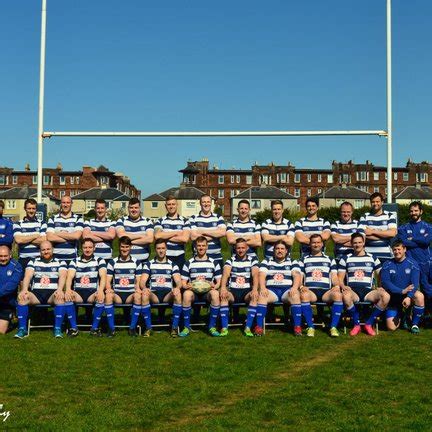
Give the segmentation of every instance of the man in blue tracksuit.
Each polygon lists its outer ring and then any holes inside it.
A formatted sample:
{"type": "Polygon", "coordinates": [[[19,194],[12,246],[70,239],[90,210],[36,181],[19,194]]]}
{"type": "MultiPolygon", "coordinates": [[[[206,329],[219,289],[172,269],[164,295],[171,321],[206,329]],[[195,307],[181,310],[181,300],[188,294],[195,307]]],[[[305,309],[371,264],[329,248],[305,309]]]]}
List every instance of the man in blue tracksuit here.
{"type": "Polygon", "coordinates": [[[8,329],[10,318],[15,307],[15,298],[16,300],[18,286],[22,278],[23,271],[21,265],[16,261],[11,258],[11,253],[9,247],[5,245],[1,245],[0,248],[0,334],[5,334],[8,329]]]}
{"type": "Polygon", "coordinates": [[[4,204],[4,200],[0,200],[0,245],[4,245],[8,246],[11,250],[12,247],[13,239],[13,224],[10,220],[3,217],[4,204]]]}
{"type": "Polygon", "coordinates": [[[384,263],[381,272],[381,285],[390,295],[390,302],[386,311],[386,316],[387,328],[390,330],[396,330],[400,324],[400,313],[403,308],[408,308],[412,306],[412,318],[411,333],[416,334],[420,333],[418,325],[424,312],[424,295],[419,291],[420,275],[420,270],[417,264],[406,256],[406,248],[402,240],[397,239],[392,246],[394,258],[384,263]]]}

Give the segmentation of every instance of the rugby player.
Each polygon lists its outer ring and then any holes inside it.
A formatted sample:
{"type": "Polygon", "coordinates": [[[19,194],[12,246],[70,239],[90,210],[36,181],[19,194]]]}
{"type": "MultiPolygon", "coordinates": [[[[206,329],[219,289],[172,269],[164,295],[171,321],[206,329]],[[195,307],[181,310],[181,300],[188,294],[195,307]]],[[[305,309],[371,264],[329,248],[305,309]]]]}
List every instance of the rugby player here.
{"type": "Polygon", "coordinates": [[[55,318],[54,331],[54,335],[57,339],[63,337],[61,328],[66,311],[65,304],[64,287],[67,274],[67,265],[65,261],[61,261],[54,257],[53,246],[50,241],[43,241],[40,246],[40,257],[30,261],[26,268],[21,290],[18,295],[17,313],[18,317],[18,331],[14,337],[21,339],[28,336],[27,324],[29,309],[29,305],[46,304],[54,304],[54,314],[55,318]]]}
{"type": "Polygon", "coordinates": [[[364,328],[365,332],[370,336],[374,336],[375,332],[373,326],[376,319],[386,308],[390,300],[390,296],[384,289],[380,287],[373,289],[374,275],[377,280],[381,267],[380,261],[365,251],[365,240],[363,235],[359,232],[351,234],[351,246],[353,253],[341,259],[339,263],[338,274],[340,287],[342,291],[343,299],[347,312],[351,316],[354,325],[350,333],[351,337],[359,334],[361,330],[359,317],[359,313],[354,303],[361,301],[368,301],[374,304],[373,311],[365,323],[364,328]]]}
{"type": "Polygon", "coordinates": [[[183,294],[182,313],[183,313],[184,327],[178,336],[185,337],[190,334],[190,327],[191,305],[196,301],[205,300],[210,303],[210,313],[208,327],[210,336],[220,336],[220,334],[216,329],[217,321],[220,311],[220,301],[219,290],[221,279],[221,269],[219,263],[207,255],[208,245],[207,237],[201,236],[195,240],[196,255],[185,263],[181,273],[182,285],[184,290],[183,294]],[[192,289],[194,281],[206,281],[212,286],[209,292],[201,295],[194,293],[192,289]]]}
{"type": "Polygon", "coordinates": [[[322,252],[324,244],[321,235],[313,233],[310,237],[310,254],[303,257],[298,263],[298,268],[294,268],[293,272],[300,272],[304,278],[303,284],[300,288],[301,310],[307,325],[307,337],[314,337],[315,333],[313,319],[312,302],[322,301],[328,304],[332,304],[331,311],[330,335],[337,338],[339,335],[337,328],[343,309],[342,295],[337,274],[337,268],[335,260],[328,257],[322,252]]]}
{"type": "Polygon", "coordinates": [[[12,249],[13,237],[13,223],[9,220],[11,219],[5,218],[3,217],[4,205],[4,201],[0,199],[0,245],[5,245],[12,249]]]}

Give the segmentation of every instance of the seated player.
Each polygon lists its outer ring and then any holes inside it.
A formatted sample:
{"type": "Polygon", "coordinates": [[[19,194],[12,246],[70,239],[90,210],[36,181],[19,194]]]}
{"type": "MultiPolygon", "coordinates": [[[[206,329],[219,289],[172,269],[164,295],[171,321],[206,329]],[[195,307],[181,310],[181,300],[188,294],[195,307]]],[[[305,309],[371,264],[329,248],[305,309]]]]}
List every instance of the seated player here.
{"type": "Polygon", "coordinates": [[[337,338],[339,335],[337,328],[343,309],[342,294],[339,285],[337,274],[337,269],[335,261],[327,256],[322,252],[324,244],[321,235],[313,233],[310,237],[310,254],[298,261],[299,267],[294,269],[293,272],[301,272],[304,278],[304,283],[300,288],[300,293],[302,314],[307,324],[307,337],[314,337],[315,333],[313,321],[313,313],[311,303],[321,301],[332,305],[331,314],[330,335],[337,338]]]}
{"type": "Polygon", "coordinates": [[[178,336],[185,337],[190,334],[190,326],[191,306],[193,302],[207,300],[210,304],[210,314],[208,327],[210,335],[215,336],[220,336],[220,334],[216,329],[217,321],[220,310],[220,298],[218,290],[220,286],[221,276],[221,269],[217,261],[207,256],[208,244],[207,237],[201,236],[195,240],[196,255],[186,262],[182,270],[183,301],[182,308],[184,327],[178,336]],[[194,281],[207,281],[211,286],[210,292],[200,295],[193,292],[192,285],[194,281]]]}
{"type": "Polygon", "coordinates": [[[425,300],[426,303],[429,309],[432,302],[432,256],[427,263],[423,264],[423,268],[421,270],[421,274],[420,279],[421,283],[421,287],[426,299],[425,300]]]}
{"type": "MultiPolygon", "coordinates": [[[[228,336],[229,309],[228,303],[248,303],[248,308],[246,324],[244,331],[245,336],[250,337],[254,336],[251,330],[255,317],[258,312],[257,307],[258,303],[263,304],[264,300],[263,296],[259,292],[259,265],[257,259],[247,255],[248,245],[244,239],[240,238],[236,240],[235,250],[235,254],[225,263],[222,276],[220,296],[221,302],[220,312],[221,318],[221,328],[220,336],[228,336]]],[[[265,312],[261,308],[260,313],[265,312]]]]}
{"type": "Polygon", "coordinates": [[[65,261],[60,261],[53,256],[53,247],[50,241],[43,241],[40,246],[40,257],[29,262],[27,266],[22,284],[22,288],[18,295],[18,302],[17,306],[18,322],[19,327],[15,337],[21,339],[28,336],[27,324],[29,309],[29,305],[46,304],[54,304],[54,314],[55,318],[54,331],[54,335],[57,339],[63,337],[61,328],[65,314],[66,314],[65,305],[64,287],[67,274],[67,267],[65,261]]]}
{"type": "MultiPolygon", "coordinates": [[[[66,305],[70,302],[81,303],[94,303],[92,326],[90,332],[90,336],[101,336],[99,326],[102,315],[104,311],[104,300],[105,296],[104,292],[106,283],[106,262],[101,258],[95,257],[95,242],[87,237],[82,243],[82,253],[81,257],[74,260],[69,265],[67,278],[65,295],[66,305]]],[[[72,323],[70,331],[78,333],[76,329],[76,317],[73,325],[72,323]]]]}
{"type": "Polygon", "coordinates": [[[155,247],[156,255],[154,259],[144,262],[139,287],[139,291],[135,291],[132,313],[134,314],[129,331],[130,336],[136,336],[136,327],[140,313],[142,313],[145,321],[146,329],[143,336],[150,337],[152,328],[150,303],[173,303],[173,318],[171,334],[173,337],[177,336],[177,332],[181,310],[181,281],[180,272],[176,264],[167,258],[167,241],[159,238],[155,243],[155,247]]]}
{"type": "Polygon", "coordinates": [[[361,301],[368,301],[374,304],[373,311],[365,323],[364,328],[365,332],[372,337],[376,334],[372,327],[376,319],[386,308],[390,300],[390,296],[384,289],[380,287],[373,289],[374,276],[377,277],[381,269],[380,261],[365,251],[365,239],[363,235],[359,233],[354,233],[351,237],[351,247],[354,252],[346,257],[341,258],[338,271],[339,281],[342,292],[344,304],[348,313],[351,317],[354,325],[350,333],[351,337],[359,334],[361,330],[358,310],[354,303],[361,301]]]}
{"type": "MultiPolygon", "coordinates": [[[[131,257],[132,241],[129,237],[124,236],[119,239],[119,256],[108,261],[107,266],[107,273],[105,295],[105,308],[109,329],[107,337],[115,337],[115,324],[114,307],[113,303],[120,304],[128,304],[133,303],[134,299],[135,291],[140,291],[139,284],[142,268],[135,258],[131,257]]],[[[132,313],[131,322],[135,319],[132,313]]]]}
{"type": "Polygon", "coordinates": [[[296,264],[292,261],[288,255],[288,247],[284,241],[280,240],[274,243],[273,259],[265,259],[260,265],[259,275],[260,299],[257,308],[257,326],[254,332],[259,333],[262,329],[268,303],[282,302],[286,305],[291,305],[291,311],[295,335],[301,335],[301,306],[300,295],[301,275],[297,272],[293,274],[292,271],[296,264]]]}
{"type": "Polygon", "coordinates": [[[392,244],[393,259],[386,261],[383,265],[381,273],[381,280],[383,288],[390,294],[390,302],[386,311],[386,321],[388,329],[394,331],[399,327],[401,313],[403,308],[407,309],[412,306],[412,319],[410,331],[414,334],[419,334],[419,323],[424,312],[424,296],[419,290],[420,271],[418,265],[406,257],[406,248],[401,240],[397,240],[392,244]]]}

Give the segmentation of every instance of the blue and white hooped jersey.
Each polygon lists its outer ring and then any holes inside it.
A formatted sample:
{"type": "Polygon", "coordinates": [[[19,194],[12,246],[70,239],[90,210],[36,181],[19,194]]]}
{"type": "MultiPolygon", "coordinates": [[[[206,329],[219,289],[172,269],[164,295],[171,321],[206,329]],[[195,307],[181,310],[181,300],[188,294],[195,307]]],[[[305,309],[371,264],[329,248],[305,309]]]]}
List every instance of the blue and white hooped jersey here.
{"type": "MultiPolygon", "coordinates": [[[[115,222],[108,219],[102,220],[95,219],[91,219],[91,220],[84,222],[84,228],[88,228],[97,234],[99,232],[107,232],[111,228],[115,228],[115,222]]],[[[112,257],[112,241],[103,241],[95,243],[95,249],[94,256],[100,258],[107,259],[112,257]]]]}
{"type": "MultiPolygon", "coordinates": [[[[187,221],[187,219],[182,216],[172,218],[167,215],[158,219],[154,225],[154,230],[161,230],[164,232],[170,232],[177,231],[190,230],[190,227],[187,221]]],[[[171,241],[167,241],[167,257],[178,257],[185,254],[185,245],[177,243],[171,241]]]]}
{"type": "MultiPolygon", "coordinates": [[[[295,233],[294,232],[294,225],[287,219],[283,218],[281,222],[279,223],[274,222],[273,219],[269,218],[262,225],[261,232],[262,234],[279,235],[286,235],[290,236],[294,238],[295,233]]],[[[274,248],[273,243],[266,242],[264,246],[264,255],[266,259],[274,258],[273,257],[274,248]]]]}
{"type": "MultiPolygon", "coordinates": [[[[191,230],[199,229],[200,230],[215,230],[221,228],[226,228],[226,225],[224,219],[216,214],[212,213],[208,216],[205,216],[200,213],[191,217],[188,222],[191,230]]],[[[208,246],[207,255],[214,259],[222,259],[221,252],[221,242],[219,238],[217,239],[213,239],[208,241],[208,246]]]]}
{"type": "MultiPolygon", "coordinates": [[[[345,236],[350,239],[352,234],[357,233],[364,235],[364,231],[357,220],[353,220],[349,222],[343,222],[339,220],[332,224],[331,225],[331,234],[337,234],[345,236]]],[[[336,243],[335,242],[334,251],[334,255],[339,258],[339,257],[346,256],[353,253],[353,248],[336,243]]]]}
{"type": "MultiPolygon", "coordinates": [[[[58,233],[63,232],[74,233],[78,231],[82,231],[84,226],[84,220],[79,216],[72,213],[70,217],[66,218],[59,214],[54,216],[49,219],[46,232],[58,233]]],[[[55,258],[63,260],[71,260],[77,258],[77,250],[79,242],[78,240],[74,241],[68,241],[61,243],[54,243],[54,254],[55,258]]]]}
{"type": "Polygon", "coordinates": [[[104,259],[93,256],[90,260],[86,260],[81,257],[74,260],[69,264],[69,270],[75,270],[74,281],[74,289],[88,289],[97,290],[99,282],[99,276],[101,271],[106,271],[107,266],[104,259]]]}
{"type": "MultiPolygon", "coordinates": [[[[135,220],[125,217],[122,218],[117,221],[116,228],[122,228],[128,233],[141,234],[145,234],[148,232],[153,232],[153,224],[150,219],[141,217],[135,220]]],[[[131,251],[131,256],[139,261],[143,261],[148,259],[150,250],[150,245],[139,245],[133,244],[131,251]]]]}
{"type": "Polygon", "coordinates": [[[231,258],[226,261],[224,267],[231,266],[231,272],[229,282],[229,288],[244,289],[250,289],[252,286],[252,267],[259,267],[258,259],[248,256],[243,259],[239,259],[235,254],[231,258]]]}
{"type": "Polygon", "coordinates": [[[171,289],[174,287],[174,283],[173,276],[180,273],[179,268],[172,261],[168,259],[162,262],[155,258],[151,260],[144,262],[142,268],[142,274],[147,274],[149,277],[147,284],[151,289],[167,288],[171,289]]]}
{"type": "Polygon", "coordinates": [[[293,277],[292,273],[296,268],[299,273],[300,269],[297,263],[288,258],[280,262],[273,259],[266,259],[261,262],[260,267],[260,273],[266,274],[266,287],[269,289],[273,288],[284,289],[290,289],[293,284],[293,277]]]}
{"type": "Polygon", "coordinates": [[[218,262],[210,258],[203,260],[197,259],[195,256],[186,262],[183,267],[181,274],[183,280],[193,282],[197,280],[207,281],[208,282],[213,282],[222,277],[222,271],[218,262]]]}
{"type": "MultiPolygon", "coordinates": [[[[245,237],[249,237],[260,233],[261,229],[260,225],[255,222],[254,220],[250,219],[244,222],[241,221],[237,218],[227,225],[227,233],[231,232],[235,234],[237,238],[245,237]]],[[[249,247],[248,251],[248,255],[256,257],[256,248],[249,247]]],[[[233,245],[232,247],[232,253],[235,253],[233,245]]]]}
{"type": "MultiPolygon", "coordinates": [[[[25,216],[21,221],[14,223],[13,226],[14,237],[19,236],[32,236],[36,234],[42,236],[46,234],[47,227],[46,223],[41,222],[36,219],[38,218],[29,219],[25,216]]],[[[30,243],[26,244],[22,244],[18,245],[20,258],[38,258],[40,254],[40,249],[37,245],[30,243]]]]}
{"type": "Polygon", "coordinates": [[[346,272],[346,284],[353,289],[358,288],[363,288],[372,289],[374,278],[374,273],[381,271],[381,265],[378,259],[374,259],[371,254],[367,253],[363,256],[351,254],[341,259],[338,268],[338,272],[346,272]]]}
{"type": "Polygon", "coordinates": [[[114,291],[122,291],[133,292],[135,289],[135,283],[137,278],[141,276],[142,272],[142,266],[132,257],[125,261],[119,257],[115,257],[117,258],[110,259],[107,264],[107,275],[111,276],[113,277],[112,284],[114,291]]]}
{"type": "MultiPolygon", "coordinates": [[[[376,215],[370,212],[361,217],[359,224],[364,231],[368,227],[372,229],[384,231],[397,228],[396,218],[392,212],[384,210],[381,215],[376,215]]],[[[376,258],[391,259],[393,255],[392,253],[391,246],[392,238],[387,239],[371,240],[366,239],[366,251],[371,254],[376,258]]]]}
{"type": "Polygon", "coordinates": [[[331,276],[337,274],[337,266],[335,260],[323,254],[318,256],[308,255],[297,262],[299,268],[304,277],[304,284],[309,288],[319,288],[328,290],[332,287],[331,276]]]}
{"type": "MultiPolygon", "coordinates": [[[[330,231],[330,223],[322,218],[318,218],[315,220],[311,220],[306,217],[299,219],[295,224],[295,233],[301,232],[309,236],[313,234],[318,234],[322,235],[326,231],[330,231]]],[[[302,256],[306,256],[306,255],[310,254],[310,246],[305,244],[301,244],[301,252],[302,256]]]]}
{"type": "Polygon", "coordinates": [[[59,273],[62,271],[67,271],[67,264],[63,261],[53,258],[49,261],[45,261],[39,258],[37,258],[28,262],[27,269],[33,269],[32,289],[42,289],[55,290],[59,288],[58,284],[59,282],[59,273]]]}

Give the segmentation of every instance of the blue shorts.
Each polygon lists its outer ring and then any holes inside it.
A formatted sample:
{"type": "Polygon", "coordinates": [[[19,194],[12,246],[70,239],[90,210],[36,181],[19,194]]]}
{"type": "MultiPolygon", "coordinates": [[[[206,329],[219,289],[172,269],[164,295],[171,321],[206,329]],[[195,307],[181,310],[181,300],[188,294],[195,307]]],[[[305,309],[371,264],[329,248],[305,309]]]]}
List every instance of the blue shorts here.
{"type": "Polygon", "coordinates": [[[88,302],[88,298],[97,291],[96,289],[92,288],[77,288],[73,290],[83,299],[83,303],[87,303],[88,302]]]}
{"type": "Polygon", "coordinates": [[[316,295],[318,303],[323,301],[322,298],[325,293],[329,291],[328,290],[323,288],[308,288],[316,295]]]}
{"type": "Polygon", "coordinates": [[[0,320],[9,321],[11,320],[13,314],[14,308],[11,303],[13,302],[4,301],[0,301],[0,320]]]}
{"type": "Polygon", "coordinates": [[[371,292],[371,289],[364,287],[355,287],[351,289],[358,295],[360,303],[365,301],[365,297],[371,292]]]}
{"type": "Polygon", "coordinates": [[[245,303],[245,298],[251,291],[251,289],[235,288],[231,288],[230,291],[232,294],[234,298],[234,302],[237,303],[245,303]]]}
{"type": "Polygon", "coordinates": [[[168,293],[169,294],[172,291],[171,288],[155,288],[157,289],[152,289],[151,292],[156,295],[160,303],[164,302],[164,299],[168,293]]]}
{"type": "Polygon", "coordinates": [[[126,302],[126,301],[131,294],[134,294],[135,291],[134,290],[132,291],[114,290],[114,293],[119,296],[123,304],[127,303],[126,302]]]}
{"type": "Polygon", "coordinates": [[[387,319],[394,318],[398,317],[401,313],[403,308],[402,306],[402,302],[406,296],[405,295],[397,294],[391,294],[390,301],[386,310],[386,317],[387,319]]]}
{"type": "Polygon", "coordinates": [[[39,300],[40,304],[48,304],[48,301],[51,296],[56,290],[57,289],[33,289],[31,292],[35,295],[38,300],[39,300]]]}
{"type": "Polygon", "coordinates": [[[289,289],[288,287],[281,288],[275,287],[269,287],[268,290],[275,294],[277,297],[279,302],[282,302],[282,298],[283,296],[289,289]]]}

